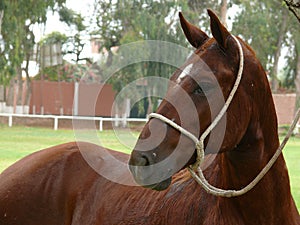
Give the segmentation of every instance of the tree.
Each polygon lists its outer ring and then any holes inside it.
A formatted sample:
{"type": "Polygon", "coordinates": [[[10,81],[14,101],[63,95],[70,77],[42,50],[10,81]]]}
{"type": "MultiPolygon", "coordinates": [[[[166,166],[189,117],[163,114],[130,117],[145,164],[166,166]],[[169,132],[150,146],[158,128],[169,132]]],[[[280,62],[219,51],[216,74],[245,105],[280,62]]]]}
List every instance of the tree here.
{"type": "MultiPolygon", "coordinates": [[[[109,52],[106,63],[106,67],[110,67],[116,58],[111,50],[115,46],[125,45],[132,42],[142,40],[158,40],[167,41],[175,43],[183,43],[184,37],[179,30],[177,14],[178,10],[180,4],[186,7],[186,3],[180,1],[176,2],[164,0],[162,1],[130,1],[96,1],[95,6],[95,15],[97,27],[93,34],[101,37],[101,46],[100,50],[105,49],[109,52]]],[[[175,70],[172,66],[161,63],[153,62],[142,62],[128,66],[117,73],[109,80],[118,92],[128,83],[141,77],[154,76],[168,77],[175,70]]],[[[148,100],[149,106],[147,111],[152,110],[153,104],[155,104],[154,99],[150,97],[155,93],[156,86],[149,87],[148,83],[148,100]]],[[[126,57],[126,52],[118,51],[119,58],[126,57]]],[[[182,55],[183,58],[187,56],[182,55]]]]}
{"type": "Polygon", "coordinates": [[[75,60],[73,60],[77,63],[84,60],[89,62],[90,64],[91,62],[92,61],[88,58],[82,58],[81,56],[85,43],[83,39],[84,34],[85,35],[87,28],[88,27],[84,25],[84,19],[82,15],[72,10],[65,7],[64,7],[59,10],[60,21],[61,21],[67,24],[75,34],[68,37],[67,41],[64,43],[68,46],[66,46],[66,51],[64,52],[65,56],[67,54],[75,55],[75,60]]]}
{"type": "MultiPolygon", "coordinates": [[[[176,1],[163,0],[159,1],[113,1],[95,1],[94,10],[95,12],[93,18],[96,18],[96,22],[97,26],[93,34],[100,37],[101,44],[100,51],[105,48],[108,52],[106,64],[107,67],[111,66],[115,57],[110,48],[123,45],[136,41],[143,40],[159,40],[176,43],[190,47],[182,32],[179,24],[178,11],[183,11],[187,18],[192,22],[208,28],[209,23],[205,22],[200,24],[200,21],[207,21],[207,15],[206,8],[212,8],[220,10],[220,1],[199,1],[195,0],[185,1],[182,0],[176,1]]],[[[142,62],[129,66],[116,74],[110,81],[118,92],[129,82],[141,77],[147,77],[153,75],[168,78],[174,72],[175,68],[169,65],[155,62],[142,62]]],[[[155,103],[151,97],[148,97],[149,106],[147,111],[152,111],[155,103]]],[[[148,87],[147,90],[149,91],[148,96],[152,96],[156,91],[156,86],[148,87]]],[[[227,4],[227,0],[223,0],[223,11],[226,15],[227,4]]],[[[120,51],[116,54],[121,58],[123,53],[120,51]]],[[[181,54],[182,63],[186,56],[181,54]]],[[[154,52],[148,54],[156,54],[154,52]]]]}
{"type": "Polygon", "coordinates": [[[293,0],[284,0],[284,1],[286,4],[288,8],[295,16],[298,20],[299,23],[300,21],[300,3],[299,1],[297,2],[293,0]]]}
{"type": "MultiPolygon", "coordinates": [[[[2,21],[1,31],[3,42],[0,51],[0,65],[4,68],[0,71],[1,79],[1,83],[5,85],[9,83],[13,86],[16,77],[19,86],[18,103],[19,105],[21,102],[22,84],[22,71],[25,71],[27,80],[27,85],[30,85],[30,79],[28,75],[28,67],[29,61],[33,53],[33,49],[35,42],[35,36],[33,32],[33,26],[36,24],[44,24],[46,21],[46,14],[49,9],[54,10],[58,7],[62,6],[65,0],[39,0],[35,1],[15,0],[2,0],[0,6],[0,11],[3,11],[2,16],[3,16],[2,21]],[[24,68],[20,67],[23,61],[26,61],[24,68]]],[[[7,102],[8,105],[12,105],[12,96],[13,92],[10,92],[9,97],[10,101],[7,102]]]]}
{"type": "Polygon", "coordinates": [[[296,18],[291,18],[289,25],[289,37],[287,38],[285,46],[287,47],[287,51],[288,53],[285,58],[286,58],[286,64],[284,70],[284,75],[283,84],[285,87],[295,91],[296,93],[296,105],[295,110],[297,110],[300,106],[300,37],[299,24],[295,22],[296,18]]]}
{"type": "Polygon", "coordinates": [[[267,0],[262,2],[263,1],[243,1],[243,3],[239,2],[238,3],[242,10],[233,23],[233,32],[241,35],[252,46],[265,69],[269,71],[273,91],[277,91],[278,87],[278,67],[279,59],[286,36],[288,25],[287,23],[288,17],[287,9],[282,7],[280,2],[267,0]]]}
{"type": "Polygon", "coordinates": [[[2,21],[4,14],[4,6],[3,4],[2,6],[3,2],[0,3],[1,4],[0,7],[0,35],[1,33],[2,21]]]}
{"type": "Polygon", "coordinates": [[[222,0],[220,12],[220,20],[225,26],[226,24],[227,14],[228,4],[227,0],[222,0]]]}

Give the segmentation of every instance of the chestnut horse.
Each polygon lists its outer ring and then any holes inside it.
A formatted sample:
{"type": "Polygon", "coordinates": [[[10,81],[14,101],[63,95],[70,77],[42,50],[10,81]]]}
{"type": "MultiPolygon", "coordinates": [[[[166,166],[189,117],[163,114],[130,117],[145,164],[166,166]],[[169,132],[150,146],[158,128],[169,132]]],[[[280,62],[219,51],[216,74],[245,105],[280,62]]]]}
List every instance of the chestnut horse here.
{"type": "MultiPolygon", "coordinates": [[[[96,173],[82,157],[82,152],[92,155],[107,149],[88,143],[70,143],[57,146],[29,155],[4,171],[0,177],[0,225],[65,225],[130,224],[134,225],[141,224],[153,225],[212,224],[224,225],[233,224],[279,224],[300,224],[300,218],[291,194],[288,173],[282,153],[271,169],[253,189],[241,196],[230,198],[215,196],[208,193],[191,177],[185,168],[196,161],[195,144],[173,127],[155,118],[151,118],[143,129],[129,161],[130,168],[137,183],[147,187],[128,186],[112,182],[96,173]]],[[[204,169],[204,175],[213,186],[226,189],[240,189],[249,183],[264,167],[278,147],[277,123],[275,110],[266,74],[251,48],[240,39],[238,39],[242,47],[244,59],[243,77],[226,114],[215,128],[216,132],[205,140],[205,154],[204,161],[201,165],[204,169]]],[[[184,66],[172,75],[166,97],[158,108],[157,113],[171,120],[199,137],[216,117],[214,111],[219,111],[233,86],[239,69],[239,53],[237,43],[213,12],[209,11],[213,38],[209,38],[206,34],[187,21],[180,15],[181,24],[188,41],[197,49],[184,66]],[[186,105],[179,90],[183,90],[187,98],[191,100],[194,106],[180,111],[175,106],[186,105]],[[214,104],[210,104],[210,97],[217,96],[218,89],[224,96],[223,100],[211,98],[214,104]],[[197,116],[193,116],[190,110],[195,111],[197,116]]],[[[128,161],[128,156],[121,153],[111,152],[116,156],[128,161]]],[[[99,167],[105,158],[98,158],[99,167]]]]}

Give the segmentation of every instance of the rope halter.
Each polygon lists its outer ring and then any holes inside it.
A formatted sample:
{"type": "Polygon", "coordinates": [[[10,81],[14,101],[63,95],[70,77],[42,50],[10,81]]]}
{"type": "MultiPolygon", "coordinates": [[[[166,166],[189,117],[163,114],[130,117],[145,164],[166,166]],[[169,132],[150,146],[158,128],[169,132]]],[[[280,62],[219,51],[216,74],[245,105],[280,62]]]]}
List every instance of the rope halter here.
{"type": "Polygon", "coordinates": [[[285,138],[271,159],[261,171],[248,185],[243,188],[239,190],[227,190],[218,188],[210,184],[206,179],[200,166],[204,160],[204,141],[211,131],[214,129],[226,112],[236,92],[241,80],[243,71],[244,63],[244,59],[243,50],[240,43],[236,37],[232,36],[236,42],[238,46],[240,60],[239,61],[239,68],[236,80],[232,89],[224,105],[218,114],[213,121],[200,137],[199,139],[193,134],[169,119],[160,114],[154,113],[149,114],[148,119],[155,118],[160,120],[171,126],[189,138],[195,143],[197,155],[196,162],[192,165],[188,167],[188,169],[192,176],[207,192],[216,196],[227,197],[233,197],[242,195],[246,193],[252,189],[264,176],[270,169],[277,159],[293,131],[300,116],[300,109],[299,109],[293,122],[285,138]]]}

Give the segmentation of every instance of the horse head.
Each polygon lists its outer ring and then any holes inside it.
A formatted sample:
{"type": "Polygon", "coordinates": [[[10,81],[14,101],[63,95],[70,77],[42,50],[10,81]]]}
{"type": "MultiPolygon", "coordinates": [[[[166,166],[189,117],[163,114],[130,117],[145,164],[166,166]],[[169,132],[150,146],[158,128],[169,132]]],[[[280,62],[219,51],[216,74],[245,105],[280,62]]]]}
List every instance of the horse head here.
{"type": "MultiPolygon", "coordinates": [[[[198,138],[202,135],[215,119],[229,97],[235,83],[240,67],[240,60],[243,60],[244,65],[242,73],[242,78],[237,90],[225,114],[204,141],[205,154],[219,154],[233,152],[243,143],[247,133],[252,132],[257,136],[261,136],[253,127],[263,106],[258,106],[253,99],[264,98],[270,93],[265,73],[254,52],[242,39],[233,37],[212,11],[208,10],[210,18],[211,38],[204,32],[187,21],[180,12],[179,14],[181,26],[188,41],[196,50],[178,70],[171,76],[167,92],[156,113],[164,117],[188,131],[198,138]],[[240,58],[239,45],[242,49],[243,59],[240,58]]],[[[133,151],[129,163],[130,169],[137,183],[156,190],[164,190],[170,185],[173,174],[186,167],[195,163],[196,159],[195,143],[188,137],[178,130],[158,118],[150,118],[144,127],[133,151]]]]}

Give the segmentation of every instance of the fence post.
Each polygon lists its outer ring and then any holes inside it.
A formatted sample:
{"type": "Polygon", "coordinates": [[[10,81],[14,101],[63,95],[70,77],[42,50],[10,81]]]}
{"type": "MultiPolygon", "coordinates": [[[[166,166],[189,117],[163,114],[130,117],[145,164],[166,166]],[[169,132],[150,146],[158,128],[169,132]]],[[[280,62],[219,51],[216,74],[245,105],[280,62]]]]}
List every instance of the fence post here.
{"type": "Polygon", "coordinates": [[[56,116],[54,116],[54,130],[58,130],[58,117],[56,116]]]}
{"type": "Polygon", "coordinates": [[[103,131],[103,120],[101,118],[99,121],[99,131],[103,131]]]}
{"type": "Polygon", "coordinates": [[[119,118],[117,113],[116,112],[115,117],[114,123],[115,127],[118,127],[119,125],[119,119],[118,121],[119,118]]]}
{"type": "Polygon", "coordinates": [[[123,115],[122,122],[122,126],[124,129],[127,125],[127,114],[125,113],[123,115]]]}
{"type": "Polygon", "coordinates": [[[11,127],[12,127],[13,122],[12,119],[12,115],[9,115],[8,122],[8,126],[11,127]]]}
{"type": "Polygon", "coordinates": [[[79,97],[79,84],[80,83],[76,82],[74,84],[74,93],[73,108],[73,115],[76,116],[78,115],[78,111],[79,97]]]}

